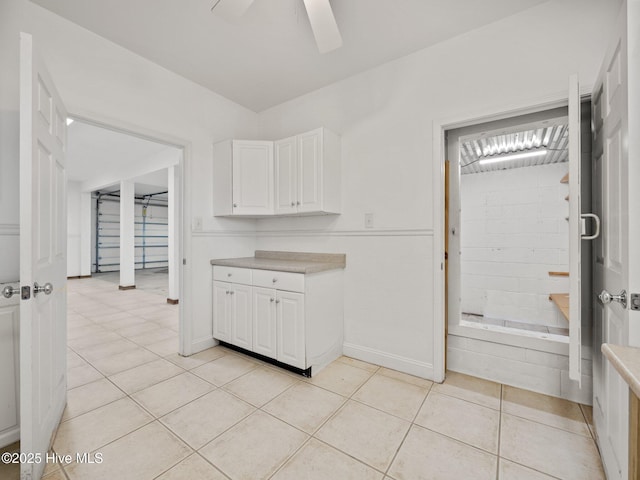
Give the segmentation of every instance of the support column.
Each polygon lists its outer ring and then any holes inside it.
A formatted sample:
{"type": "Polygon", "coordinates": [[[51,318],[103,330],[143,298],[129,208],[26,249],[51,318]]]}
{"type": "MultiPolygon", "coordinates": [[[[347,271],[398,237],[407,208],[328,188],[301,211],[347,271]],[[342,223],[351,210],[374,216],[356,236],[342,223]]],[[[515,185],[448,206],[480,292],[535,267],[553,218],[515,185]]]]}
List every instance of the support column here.
{"type": "Polygon", "coordinates": [[[135,208],[134,199],[135,186],[134,182],[128,180],[124,180],[120,182],[120,273],[119,290],[126,290],[135,288],[135,208]]]}
{"type": "Polygon", "coordinates": [[[92,214],[92,205],[91,192],[80,192],[80,277],[90,277],[92,268],[91,264],[92,250],[92,224],[91,220],[92,214]]]}
{"type": "Polygon", "coordinates": [[[168,273],[168,280],[169,282],[167,303],[176,304],[179,302],[179,268],[180,259],[179,248],[180,228],[179,215],[180,209],[179,200],[180,184],[179,171],[177,166],[168,167],[168,273]]]}

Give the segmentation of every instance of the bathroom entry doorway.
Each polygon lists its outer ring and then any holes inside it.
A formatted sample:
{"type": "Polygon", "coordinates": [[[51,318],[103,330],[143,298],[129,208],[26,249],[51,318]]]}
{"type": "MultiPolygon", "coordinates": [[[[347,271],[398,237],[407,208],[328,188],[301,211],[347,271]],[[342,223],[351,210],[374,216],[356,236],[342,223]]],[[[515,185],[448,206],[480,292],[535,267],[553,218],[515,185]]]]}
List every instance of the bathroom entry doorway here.
{"type": "MultiPolygon", "coordinates": [[[[561,107],[447,131],[446,140],[449,169],[446,203],[448,207],[446,290],[447,331],[457,337],[452,348],[461,349],[460,336],[491,342],[555,352],[568,351],[571,320],[570,307],[571,274],[580,276],[582,291],[576,297],[582,312],[573,318],[579,318],[577,359],[581,358],[581,345],[591,345],[590,243],[582,240],[582,272],[572,272],[570,266],[570,228],[569,161],[570,123],[568,107],[561,107]],[[553,343],[566,345],[554,347],[553,343]]],[[[580,128],[582,173],[579,211],[590,212],[590,104],[585,101],[581,106],[580,128]]],[[[594,228],[589,224],[585,226],[589,231],[594,228]]]]}

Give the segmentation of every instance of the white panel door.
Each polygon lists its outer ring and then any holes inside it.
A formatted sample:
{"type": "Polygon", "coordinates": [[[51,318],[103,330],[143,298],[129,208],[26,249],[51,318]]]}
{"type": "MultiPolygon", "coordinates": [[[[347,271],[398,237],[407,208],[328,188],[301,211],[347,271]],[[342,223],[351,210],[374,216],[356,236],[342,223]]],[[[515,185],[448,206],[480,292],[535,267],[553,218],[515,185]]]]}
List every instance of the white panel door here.
{"type": "Polygon", "coordinates": [[[298,208],[298,212],[313,212],[322,210],[322,193],[323,189],[322,166],[323,144],[323,134],[322,129],[317,129],[298,136],[298,199],[299,203],[298,208]]]}
{"type": "Polygon", "coordinates": [[[300,368],[306,369],[305,351],[305,327],[304,304],[304,294],[282,291],[277,291],[276,305],[277,323],[277,360],[284,363],[300,368]]]}
{"type": "Polygon", "coordinates": [[[298,180],[297,175],[297,147],[296,136],[274,142],[275,194],[275,214],[282,214],[293,213],[297,212],[298,192],[297,184],[298,180]]]}
{"type": "Polygon", "coordinates": [[[231,330],[232,334],[231,343],[247,350],[253,350],[252,329],[252,304],[251,291],[252,287],[246,285],[232,284],[230,290],[230,294],[232,306],[232,326],[231,330]]]}
{"type": "MultiPolygon", "coordinates": [[[[66,148],[66,111],[42,60],[36,52],[30,35],[21,33],[20,44],[20,284],[33,290],[31,298],[20,301],[20,395],[21,451],[46,456],[65,406],[67,385],[66,370],[66,197],[65,156],[66,148]]],[[[40,479],[45,463],[21,463],[21,475],[23,479],[40,479]]]]}
{"type": "Polygon", "coordinates": [[[580,141],[581,131],[580,98],[578,76],[572,75],[569,81],[569,190],[569,245],[570,301],[569,344],[570,348],[569,361],[569,377],[581,386],[582,335],[581,331],[582,315],[581,308],[582,292],[581,249],[582,237],[581,196],[581,145],[580,141]]]}
{"type": "Polygon", "coordinates": [[[230,291],[231,284],[226,282],[214,281],[213,284],[213,338],[227,342],[231,342],[231,314],[230,291]]]}
{"type": "MultiPolygon", "coordinates": [[[[630,213],[630,206],[640,202],[637,188],[629,188],[637,178],[630,177],[630,170],[635,167],[638,151],[634,156],[630,149],[630,119],[640,117],[640,107],[637,94],[631,92],[628,72],[632,69],[638,70],[640,63],[637,54],[630,54],[627,44],[627,25],[632,25],[627,16],[627,2],[623,2],[613,38],[608,50],[592,97],[593,123],[594,184],[595,207],[600,210],[602,222],[602,242],[596,244],[594,284],[597,291],[604,290],[615,296],[633,287],[632,280],[640,275],[640,266],[634,261],[633,252],[640,241],[640,232],[629,227],[638,221],[630,213]]],[[[602,343],[640,346],[640,339],[630,324],[630,315],[639,315],[617,301],[609,302],[606,295],[600,295],[600,301],[594,304],[595,342],[593,349],[594,375],[594,418],[598,441],[607,477],[611,480],[626,479],[628,475],[628,387],[610,363],[603,358],[600,349],[602,343]]]]}
{"type": "Polygon", "coordinates": [[[252,215],[273,214],[273,187],[274,183],[273,166],[273,143],[260,141],[233,141],[232,179],[233,187],[233,213],[239,215],[252,215]]]}
{"type": "Polygon", "coordinates": [[[276,290],[258,287],[253,287],[253,352],[272,358],[276,358],[277,354],[276,344],[277,340],[276,335],[276,290]]]}

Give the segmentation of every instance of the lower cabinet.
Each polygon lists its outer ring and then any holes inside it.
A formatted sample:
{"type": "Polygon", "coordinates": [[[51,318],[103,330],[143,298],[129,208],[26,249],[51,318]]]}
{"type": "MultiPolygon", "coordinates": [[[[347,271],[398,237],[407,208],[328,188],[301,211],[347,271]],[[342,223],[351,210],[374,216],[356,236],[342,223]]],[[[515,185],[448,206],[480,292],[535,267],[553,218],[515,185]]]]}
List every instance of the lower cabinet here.
{"type": "Polygon", "coordinates": [[[309,275],[214,266],[213,297],[213,337],[217,339],[303,370],[313,368],[315,373],[342,354],[343,337],[343,314],[342,271],[338,270],[309,275]],[[245,283],[236,283],[226,279],[234,279],[245,283]]]}

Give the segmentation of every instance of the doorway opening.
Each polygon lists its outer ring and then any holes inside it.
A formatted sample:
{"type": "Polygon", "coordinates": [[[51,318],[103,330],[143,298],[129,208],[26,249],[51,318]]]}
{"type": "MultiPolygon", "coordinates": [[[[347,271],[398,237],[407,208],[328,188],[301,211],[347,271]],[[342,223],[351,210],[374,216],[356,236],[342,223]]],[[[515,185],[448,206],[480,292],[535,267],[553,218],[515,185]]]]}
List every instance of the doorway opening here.
{"type": "MultiPolygon", "coordinates": [[[[495,332],[501,343],[520,343],[513,336],[563,343],[569,342],[569,264],[568,111],[566,106],[447,131],[445,135],[449,168],[447,198],[447,328],[457,334],[463,332],[475,336],[473,331],[495,332]]],[[[584,102],[581,130],[589,135],[583,145],[582,157],[590,160],[590,105],[584,102]]],[[[590,203],[588,167],[582,180],[583,202],[590,203]]],[[[590,261],[585,261],[581,276],[585,285],[590,283],[590,261]]],[[[587,310],[583,315],[583,332],[590,332],[590,315],[587,310]]],[[[588,309],[589,301],[582,303],[588,309]]]]}

